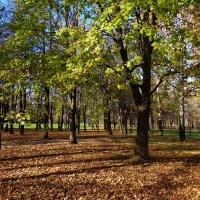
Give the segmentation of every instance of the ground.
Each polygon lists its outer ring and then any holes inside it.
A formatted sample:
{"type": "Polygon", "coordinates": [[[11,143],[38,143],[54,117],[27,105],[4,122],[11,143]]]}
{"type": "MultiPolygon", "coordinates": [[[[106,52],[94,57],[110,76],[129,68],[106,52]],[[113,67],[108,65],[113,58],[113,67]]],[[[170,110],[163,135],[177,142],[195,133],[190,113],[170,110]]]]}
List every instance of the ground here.
{"type": "Polygon", "coordinates": [[[10,135],[7,133],[2,133],[2,148],[0,151],[0,199],[15,200],[13,199],[36,200],[71,200],[76,199],[81,200],[100,200],[113,199],[115,200],[132,199],[151,200],[149,199],[162,200],[168,199],[179,200],[200,199],[200,139],[187,139],[185,143],[180,143],[177,136],[161,136],[157,134],[150,135],[150,158],[148,162],[135,163],[131,161],[134,144],[134,135],[125,136],[115,132],[112,137],[103,132],[99,133],[92,132],[84,133],[80,133],[78,137],[78,144],[74,145],[68,143],[68,137],[69,133],[59,132],[50,132],[50,140],[42,140],[43,132],[27,131],[23,137],[17,133],[10,135]]]}

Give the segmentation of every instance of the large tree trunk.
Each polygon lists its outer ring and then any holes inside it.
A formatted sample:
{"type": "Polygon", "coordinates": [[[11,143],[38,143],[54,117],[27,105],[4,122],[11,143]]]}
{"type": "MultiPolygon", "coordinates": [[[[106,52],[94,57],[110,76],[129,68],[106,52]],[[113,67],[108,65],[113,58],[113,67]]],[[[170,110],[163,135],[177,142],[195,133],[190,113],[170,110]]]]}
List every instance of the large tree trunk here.
{"type": "MultiPolygon", "coordinates": [[[[139,159],[148,159],[148,143],[149,121],[150,109],[151,99],[151,58],[153,49],[151,45],[152,42],[149,37],[144,34],[139,36],[139,46],[143,62],[140,67],[141,67],[143,73],[142,84],[134,84],[134,81],[132,81],[132,72],[127,68],[128,56],[127,48],[124,43],[122,37],[123,33],[122,28],[115,28],[115,38],[113,38],[114,41],[119,48],[120,52],[120,55],[126,70],[126,77],[129,81],[130,86],[132,90],[133,99],[135,100],[135,104],[137,108],[137,133],[136,138],[135,153],[139,159]]],[[[155,26],[155,17],[152,12],[152,20],[150,14],[150,7],[143,15],[143,21],[147,23],[151,23],[155,26]]],[[[139,12],[136,17],[138,21],[142,19],[139,12]]]]}
{"type": "Polygon", "coordinates": [[[71,102],[70,117],[70,143],[73,144],[77,144],[76,135],[76,87],[74,87],[71,92],[70,98],[71,102]]]}
{"type": "MultiPolygon", "coordinates": [[[[135,85],[130,83],[131,85],[133,97],[135,99],[135,103],[137,108],[137,113],[138,117],[137,122],[137,131],[136,140],[135,153],[139,158],[140,159],[148,159],[148,149],[149,135],[148,137],[149,131],[149,119],[150,115],[151,97],[151,59],[152,51],[151,42],[150,42],[148,37],[144,35],[142,39],[143,43],[143,58],[144,64],[142,65],[143,75],[143,81],[141,85],[135,85]]],[[[149,12],[145,13],[144,19],[147,20],[149,16],[149,12]]]]}
{"type": "Polygon", "coordinates": [[[136,155],[140,155],[138,156],[143,159],[147,159],[148,157],[148,142],[149,138],[148,134],[149,130],[149,112],[150,106],[148,105],[142,104],[141,106],[141,110],[138,110],[138,120],[137,129],[136,142],[135,151],[136,155]]]}
{"type": "Polygon", "coordinates": [[[137,108],[137,131],[135,145],[135,153],[137,157],[138,155],[138,159],[147,159],[148,157],[148,150],[149,132],[149,125],[150,107],[150,93],[149,96],[147,92],[146,95],[144,90],[143,93],[145,95],[141,95],[139,89],[135,86],[132,85],[131,87],[135,99],[135,103],[137,108]]]}

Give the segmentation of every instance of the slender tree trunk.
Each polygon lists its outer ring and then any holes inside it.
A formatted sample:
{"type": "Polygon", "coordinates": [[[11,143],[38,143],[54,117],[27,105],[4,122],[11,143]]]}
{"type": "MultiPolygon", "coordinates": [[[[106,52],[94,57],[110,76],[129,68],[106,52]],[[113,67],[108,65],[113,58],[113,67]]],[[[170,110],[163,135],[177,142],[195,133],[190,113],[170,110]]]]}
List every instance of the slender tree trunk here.
{"type": "Polygon", "coordinates": [[[150,111],[150,115],[151,129],[150,127],[151,133],[153,133],[155,129],[154,122],[154,113],[152,107],[150,111]]]}
{"type": "Polygon", "coordinates": [[[76,116],[76,125],[77,123],[76,128],[76,132],[79,133],[80,133],[80,109],[77,109],[76,116]]]}
{"type": "Polygon", "coordinates": [[[119,123],[118,121],[119,129],[120,129],[122,134],[124,134],[123,126],[122,119],[122,115],[121,108],[119,108],[119,118],[118,116],[119,123]]]}
{"type": "Polygon", "coordinates": [[[133,133],[133,111],[131,109],[130,117],[129,118],[130,132],[131,133],[133,133]]]}
{"type": "Polygon", "coordinates": [[[183,142],[186,140],[185,135],[185,112],[184,114],[185,110],[184,112],[184,106],[182,102],[182,111],[179,117],[179,131],[180,141],[183,142]]]}
{"type": "Polygon", "coordinates": [[[59,121],[58,126],[58,130],[61,131],[63,130],[64,116],[64,105],[62,105],[61,112],[61,116],[59,118],[58,123],[59,121]]]}
{"type": "MultiPolygon", "coordinates": [[[[12,87],[12,93],[11,104],[11,108],[14,113],[16,110],[16,106],[14,102],[15,101],[14,90],[14,84],[12,87]]],[[[10,134],[14,134],[14,130],[13,126],[14,122],[14,115],[12,119],[11,117],[10,124],[10,134]]]]}
{"type": "Polygon", "coordinates": [[[87,131],[86,126],[86,110],[87,106],[85,105],[83,105],[83,114],[84,128],[85,133],[87,131]]]}
{"type": "Polygon", "coordinates": [[[68,114],[66,107],[66,103],[65,102],[64,109],[64,129],[65,133],[67,130],[67,126],[68,116],[67,118],[68,114]]]}
{"type": "Polygon", "coordinates": [[[51,101],[50,112],[50,124],[51,122],[50,126],[50,130],[53,131],[53,103],[51,101]]]}
{"type": "Polygon", "coordinates": [[[2,117],[2,103],[0,101],[0,130],[2,130],[2,120],[3,122],[2,117]]]}
{"type": "MultiPolygon", "coordinates": [[[[25,115],[26,105],[26,89],[24,85],[25,84],[21,84],[20,99],[20,103],[19,101],[20,107],[20,111],[22,115],[25,115]]],[[[24,122],[22,125],[21,123],[19,124],[20,130],[20,134],[23,135],[24,135],[24,122]]]]}
{"type": "Polygon", "coordinates": [[[45,131],[44,135],[44,139],[49,139],[49,134],[48,136],[49,128],[49,105],[50,107],[49,99],[50,91],[48,87],[45,87],[45,106],[44,121],[44,131],[45,131]]]}
{"type": "Polygon", "coordinates": [[[39,105],[37,103],[36,114],[36,126],[35,130],[38,131],[39,121],[39,105]]]}
{"type": "Polygon", "coordinates": [[[161,135],[162,137],[163,135],[163,123],[162,116],[159,116],[158,123],[158,128],[161,135]]]}
{"type": "Polygon", "coordinates": [[[115,120],[113,123],[113,129],[116,130],[116,124],[117,124],[115,120]]]}
{"type": "Polygon", "coordinates": [[[70,128],[70,120],[71,116],[70,118],[71,114],[71,112],[70,110],[67,116],[67,130],[71,129],[70,128]]]}
{"type": "Polygon", "coordinates": [[[107,123],[107,112],[105,110],[104,115],[104,130],[105,130],[109,129],[106,127],[108,126],[107,123]]]}
{"type": "Polygon", "coordinates": [[[110,135],[114,134],[112,132],[111,121],[111,117],[110,110],[108,110],[107,113],[107,131],[109,134],[110,135]]]}
{"type": "Polygon", "coordinates": [[[70,143],[73,144],[77,144],[76,135],[76,87],[74,87],[71,92],[70,98],[71,102],[70,118],[70,143]]]}
{"type": "MultiPolygon", "coordinates": [[[[9,111],[9,105],[7,101],[4,106],[4,117],[5,119],[6,115],[9,111]]],[[[6,124],[4,130],[5,132],[9,132],[8,121],[9,120],[4,121],[6,120],[3,121],[7,123],[6,124]]]]}
{"type": "Polygon", "coordinates": [[[183,142],[186,140],[185,133],[185,90],[184,88],[185,84],[185,80],[184,65],[183,66],[183,67],[181,75],[182,88],[181,105],[181,109],[180,107],[181,111],[179,117],[179,131],[180,141],[183,142]]]}
{"type": "Polygon", "coordinates": [[[126,105],[124,116],[124,123],[125,133],[127,136],[128,132],[128,118],[127,107],[126,105]]]}
{"type": "Polygon", "coordinates": [[[59,114],[58,116],[58,122],[57,120],[58,126],[57,125],[58,132],[60,129],[60,123],[61,119],[60,121],[61,118],[59,114]]]}

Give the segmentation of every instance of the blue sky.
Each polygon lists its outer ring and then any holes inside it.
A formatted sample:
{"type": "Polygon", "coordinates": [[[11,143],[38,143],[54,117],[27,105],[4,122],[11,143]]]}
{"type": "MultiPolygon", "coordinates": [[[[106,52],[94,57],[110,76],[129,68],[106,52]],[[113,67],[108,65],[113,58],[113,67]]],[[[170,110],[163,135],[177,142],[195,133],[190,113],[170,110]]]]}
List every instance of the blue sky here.
{"type": "Polygon", "coordinates": [[[9,0],[0,0],[0,2],[4,4],[8,4],[9,0]]]}

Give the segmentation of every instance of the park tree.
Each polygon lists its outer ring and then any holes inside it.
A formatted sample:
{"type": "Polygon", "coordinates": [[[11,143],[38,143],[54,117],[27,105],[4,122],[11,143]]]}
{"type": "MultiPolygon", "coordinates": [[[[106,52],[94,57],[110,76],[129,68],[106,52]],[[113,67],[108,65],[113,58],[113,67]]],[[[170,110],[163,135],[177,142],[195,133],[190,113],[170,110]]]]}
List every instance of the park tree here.
{"type": "Polygon", "coordinates": [[[148,144],[149,118],[151,103],[151,97],[156,90],[166,77],[179,72],[183,68],[180,65],[180,56],[184,55],[185,51],[184,45],[184,41],[178,39],[183,33],[189,42],[192,39],[185,28],[179,25],[180,22],[177,16],[181,13],[183,9],[188,7],[193,2],[187,1],[138,1],[120,0],[118,1],[87,1],[88,5],[91,9],[87,9],[86,22],[90,21],[90,25],[88,25],[84,41],[81,39],[74,41],[73,45],[77,47],[79,45],[78,55],[82,55],[81,59],[85,59],[85,68],[90,68],[98,66],[106,67],[112,73],[116,73],[123,77],[126,83],[130,86],[135,104],[137,109],[137,129],[135,153],[139,159],[148,159],[148,144]],[[154,86],[151,79],[152,75],[158,77],[158,83],[154,86]],[[90,55],[90,59],[86,58],[90,55]]]}
{"type": "MultiPolygon", "coordinates": [[[[178,84],[184,88],[189,76],[194,78],[197,85],[196,77],[199,73],[197,69],[199,65],[198,57],[199,39],[197,35],[199,25],[194,28],[192,24],[199,20],[196,12],[199,8],[198,1],[192,0],[149,1],[113,0],[104,1],[98,0],[74,0],[70,1],[62,0],[51,1],[47,0],[43,1],[15,0],[14,4],[13,17],[9,27],[12,33],[0,51],[6,61],[1,63],[2,73],[7,85],[7,93],[14,89],[17,97],[16,101],[20,108],[20,113],[25,113],[27,98],[27,88],[31,88],[35,96],[35,100],[37,105],[36,114],[37,119],[42,112],[45,129],[44,138],[48,138],[48,123],[50,118],[53,125],[51,113],[52,107],[53,91],[59,91],[62,104],[59,111],[65,112],[64,106],[70,102],[69,116],[70,120],[70,143],[77,143],[76,137],[77,123],[80,119],[81,103],[77,103],[77,99],[81,101],[84,90],[89,83],[92,89],[103,94],[100,99],[104,101],[105,114],[107,121],[107,130],[111,133],[111,116],[112,106],[118,103],[125,122],[125,128],[127,133],[127,111],[134,108],[137,118],[137,131],[134,151],[137,159],[148,159],[149,124],[150,110],[154,105],[152,100],[154,94],[166,79],[170,80],[172,84],[178,84]],[[123,95],[116,97],[118,92],[123,95]]],[[[84,122],[86,117],[86,103],[84,107],[84,122]]],[[[160,97],[160,105],[165,104],[160,97]]],[[[13,102],[13,96],[7,100],[13,102]]],[[[98,113],[102,109],[96,109],[98,113]]]]}

